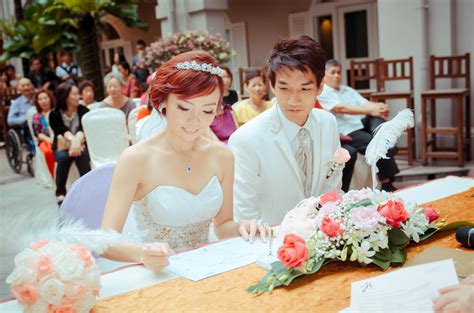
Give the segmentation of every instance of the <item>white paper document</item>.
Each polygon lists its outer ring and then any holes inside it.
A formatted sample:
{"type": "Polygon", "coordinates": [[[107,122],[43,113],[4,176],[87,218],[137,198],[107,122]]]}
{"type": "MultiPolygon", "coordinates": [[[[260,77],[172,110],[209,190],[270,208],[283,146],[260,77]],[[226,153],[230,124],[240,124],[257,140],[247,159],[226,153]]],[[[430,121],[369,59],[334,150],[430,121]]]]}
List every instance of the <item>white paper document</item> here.
{"type": "Polygon", "coordinates": [[[268,244],[263,242],[256,237],[253,244],[246,241],[240,237],[223,241],[186,252],[177,255],[171,256],[169,260],[170,264],[167,268],[167,270],[191,280],[196,281],[228,271],[253,263],[264,254],[268,252],[268,244]]]}
{"type": "Polygon", "coordinates": [[[438,290],[445,287],[458,284],[458,280],[453,261],[454,260],[450,259],[401,269],[386,274],[352,283],[351,290],[351,307],[346,312],[369,313],[374,312],[432,312],[432,299],[439,296],[438,290]]]}

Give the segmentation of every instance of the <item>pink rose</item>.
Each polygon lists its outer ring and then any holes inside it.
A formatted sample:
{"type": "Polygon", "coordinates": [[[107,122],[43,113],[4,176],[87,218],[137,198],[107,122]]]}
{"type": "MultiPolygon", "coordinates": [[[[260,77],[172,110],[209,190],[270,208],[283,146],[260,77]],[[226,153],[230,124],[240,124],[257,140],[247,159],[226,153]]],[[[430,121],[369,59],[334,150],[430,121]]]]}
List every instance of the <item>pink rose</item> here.
{"type": "Polygon", "coordinates": [[[83,245],[76,244],[74,245],[70,245],[71,252],[72,251],[73,251],[77,257],[83,261],[85,267],[86,267],[92,264],[91,255],[92,257],[92,255],[89,249],[83,245]]]}
{"type": "Polygon", "coordinates": [[[328,217],[325,217],[322,221],[320,227],[323,233],[332,238],[332,237],[341,236],[344,232],[340,227],[340,223],[339,221],[335,221],[328,217]]]}
{"type": "Polygon", "coordinates": [[[53,270],[53,265],[50,257],[46,255],[41,255],[38,260],[36,270],[37,275],[40,276],[44,276],[52,272],[53,270]]]}
{"type": "Polygon", "coordinates": [[[429,205],[431,206],[426,206],[422,208],[425,210],[425,215],[429,222],[430,223],[437,220],[440,216],[440,214],[435,210],[433,206],[429,205]]]}
{"type": "Polygon", "coordinates": [[[36,301],[38,297],[38,292],[36,288],[33,285],[29,284],[19,284],[21,285],[17,285],[13,286],[11,290],[14,295],[17,299],[19,303],[24,304],[34,304],[36,301]]]}
{"type": "Polygon", "coordinates": [[[308,252],[305,241],[304,239],[300,237],[293,234],[287,234],[284,239],[283,244],[278,250],[277,254],[279,259],[284,266],[289,267],[298,267],[302,266],[304,261],[308,260],[308,252]]]}
{"type": "Polygon", "coordinates": [[[50,311],[50,312],[55,313],[76,313],[77,311],[75,307],[71,304],[63,304],[65,305],[61,305],[53,307],[50,311]]]}
{"type": "Polygon", "coordinates": [[[350,158],[351,158],[349,153],[348,150],[347,150],[343,148],[337,148],[333,156],[333,161],[338,164],[344,164],[350,160],[350,158]]]}
{"type": "Polygon", "coordinates": [[[371,206],[364,207],[357,207],[353,208],[350,212],[350,217],[353,224],[359,229],[365,231],[371,231],[369,232],[375,231],[381,218],[380,214],[377,211],[375,207],[371,206]]]}
{"type": "Polygon", "coordinates": [[[378,212],[385,218],[388,225],[399,228],[400,226],[400,222],[406,221],[409,217],[409,213],[405,209],[403,203],[398,201],[389,201],[378,208],[378,212]]]}
{"type": "Polygon", "coordinates": [[[333,191],[326,193],[320,196],[320,198],[319,202],[321,206],[329,202],[337,202],[342,200],[343,199],[336,191],[336,189],[333,189],[333,191]]]}
{"type": "Polygon", "coordinates": [[[37,241],[31,244],[31,249],[36,251],[47,245],[48,245],[49,241],[47,240],[40,240],[38,241],[37,241]]]}

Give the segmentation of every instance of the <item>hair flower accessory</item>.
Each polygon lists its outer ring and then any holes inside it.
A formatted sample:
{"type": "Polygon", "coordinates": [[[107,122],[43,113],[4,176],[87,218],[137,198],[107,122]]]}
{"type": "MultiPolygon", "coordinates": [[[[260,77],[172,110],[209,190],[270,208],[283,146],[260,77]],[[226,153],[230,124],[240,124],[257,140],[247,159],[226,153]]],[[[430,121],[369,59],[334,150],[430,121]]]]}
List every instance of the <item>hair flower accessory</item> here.
{"type": "Polygon", "coordinates": [[[326,177],[327,178],[328,178],[332,175],[334,171],[341,170],[345,167],[345,163],[346,163],[350,160],[350,156],[349,151],[343,148],[337,148],[331,160],[330,165],[330,169],[326,177]]]}
{"type": "Polygon", "coordinates": [[[214,75],[217,75],[222,77],[224,75],[224,71],[220,67],[216,67],[211,64],[201,63],[199,63],[193,60],[194,61],[189,61],[178,63],[176,64],[176,68],[179,69],[185,70],[190,69],[196,71],[201,71],[208,72],[214,75]]]}

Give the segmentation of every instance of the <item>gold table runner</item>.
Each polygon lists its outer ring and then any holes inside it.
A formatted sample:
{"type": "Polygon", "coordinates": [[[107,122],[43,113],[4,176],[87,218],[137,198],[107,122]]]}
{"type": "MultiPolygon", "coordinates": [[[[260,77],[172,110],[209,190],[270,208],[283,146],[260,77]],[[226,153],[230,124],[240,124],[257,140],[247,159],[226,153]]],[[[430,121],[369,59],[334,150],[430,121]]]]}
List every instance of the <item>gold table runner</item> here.
{"type": "MultiPolygon", "coordinates": [[[[355,263],[334,262],[329,264],[316,274],[297,279],[289,288],[278,288],[271,292],[258,296],[247,293],[246,288],[255,283],[265,275],[266,271],[257,267],[253,264],[200,281],[193,282],[183,278],[179,278],[156,285],[114,296],[98,301],[92,312],[96,313],[109,312],[256,312],[337,312],[342,309],[350,306],[350,296],[351,282],[383,274],[381,270],[374,266],[362,267],[355,263]]],[[[434,206],[443,217],[448,215],[447,222],[462,220],[474,221],[474,187],[470,190],[428,203],[434,206]]],[[[412,245],[407,249],[408,259],[432,246],[465,249],[454,239],[454,231],[437,234],[420,244],[412,245]]]]}

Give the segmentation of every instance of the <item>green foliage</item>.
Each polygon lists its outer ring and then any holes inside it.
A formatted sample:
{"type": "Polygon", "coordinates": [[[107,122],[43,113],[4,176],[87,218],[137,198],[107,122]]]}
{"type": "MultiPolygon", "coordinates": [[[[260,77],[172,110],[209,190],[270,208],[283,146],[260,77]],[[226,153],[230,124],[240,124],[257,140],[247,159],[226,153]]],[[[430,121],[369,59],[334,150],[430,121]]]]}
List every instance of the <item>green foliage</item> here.
{"type": "Polygon", "coordinates": [[[1,62],[13,57],[31,58],[32,56],[45,54],[50,51],[78,50],[77,37],[81,20],[90,15],[94,18],[99,29],[101,29],[102,18],[108,14],[112,15],[120,19],[129,27],[147,30],[146,26],[138,17],[138,0],[36,0],[24,7],[24,19],[17,21],[0,21],[0,30],[6,38],[4,46],[4,53],[0,58],[1,62]]]}

